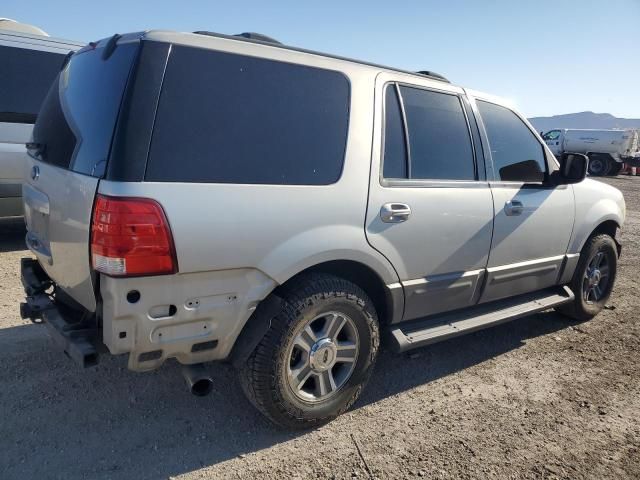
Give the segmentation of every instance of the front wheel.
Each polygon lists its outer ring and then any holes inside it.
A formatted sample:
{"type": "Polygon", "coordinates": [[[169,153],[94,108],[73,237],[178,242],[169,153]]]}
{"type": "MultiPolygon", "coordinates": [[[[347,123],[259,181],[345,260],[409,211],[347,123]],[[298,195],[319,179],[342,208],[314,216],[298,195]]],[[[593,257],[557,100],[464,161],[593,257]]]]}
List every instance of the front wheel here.
{"type": "Polygon", "coordinates": [[[379,347],[379,332],[377,316],[371,301],[362,289],[346,280],[327,274],[312,274],[301,277],[294,286],[284,287],[280,293],[284,300],[281,312],[272,320],[270,329],[240,370],[241,385],[249,400],[266,416],[275,423],[286,428],[310,428],[326,423],[345,411],[355,402],[372,371],[379,347]]]}
{"type": "Polygon", "coordinates": [[[589,158],[588,169],[588,173],[592,176],[606,176],[611,168],[611,161],[609,157],[604,155],[590,155],[589,158]]]}
{"type": "Polygon", "coordinates": [[[583,321],[591,319],[603,309],[611,294],[616,277],[618,253],[615,241],[608,235],[602,234],[590,238],[584,246],[570,286],[575,295],[574,301],[558,308],[561,313],[578,320],[583,321]]]}

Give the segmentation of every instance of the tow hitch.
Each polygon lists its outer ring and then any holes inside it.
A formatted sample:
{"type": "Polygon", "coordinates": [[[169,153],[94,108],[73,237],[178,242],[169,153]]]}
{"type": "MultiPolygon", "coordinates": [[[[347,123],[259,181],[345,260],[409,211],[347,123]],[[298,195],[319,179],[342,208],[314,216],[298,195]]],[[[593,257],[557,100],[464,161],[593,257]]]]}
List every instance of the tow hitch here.
{"type": "Polygon", "coordinates": [[[35,323],[44,323],[47,327],[56,344],[60,346],[69,357],[82,367],[89,367],[98,364],[98,354],[95,343],[98,336],[98,330],[94,315],[87,312],[78,312],[56,303],[55,296],[45,292],[54,285],[36,260],[24,257],[21,261],[21,279],[27,295],[26,302],[20,303],[20,314],[23,319],[29,319],[35,323]]]}

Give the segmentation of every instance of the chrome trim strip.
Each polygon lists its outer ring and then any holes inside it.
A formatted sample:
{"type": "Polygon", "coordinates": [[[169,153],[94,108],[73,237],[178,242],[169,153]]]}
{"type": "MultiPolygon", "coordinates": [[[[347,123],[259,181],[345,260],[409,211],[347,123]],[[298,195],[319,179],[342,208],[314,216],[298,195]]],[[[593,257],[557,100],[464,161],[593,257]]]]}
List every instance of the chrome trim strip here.
{"type": "Polygon", "coordinates": [[[405,187],[428,188],[489,188],[489,183],[486,181],[475,181],[453,180],[437,180],[399,179],[382,179],[380,183],[384,187],[405,187]]]}
{"type": "Polygon", "coordinates": [[[449,278],[454,280],[474,276],[478,276],[485,269],[477,269],[479,270],[467,271],[461,273],[455,273],[440,275],[429,276],[421,278],[416,279],[408,280],[402,283],[405,287],[416,286],[423,284],[432,283],[436,283],[449,278]]]}
{"type": "Polygon", "coordinates": [[[523,267],[536,265],[537,264],[558,261],[565,259],[565,255],[561,255],[557,256],[549,257],[538,259],[515,263],[493,267],[486,268],[488,272],[491,273],[523,267]]]}

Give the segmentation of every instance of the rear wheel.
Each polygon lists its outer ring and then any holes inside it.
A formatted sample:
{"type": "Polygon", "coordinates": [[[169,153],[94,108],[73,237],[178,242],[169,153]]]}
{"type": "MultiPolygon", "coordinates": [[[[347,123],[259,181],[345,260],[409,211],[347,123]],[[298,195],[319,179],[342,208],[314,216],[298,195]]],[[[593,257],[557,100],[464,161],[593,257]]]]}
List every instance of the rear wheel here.
{"type": "Polygon", "coordinates": [[[612,176],[616,176],[619,174],[623,167],[623,163],[621,162],[613,162],[611,167],[608,173],[608,175],[612,176]]]}
{"type": "Polygon", "coordinates": [[[611,168],[611,160],[608,156],[595,154],[597,155],[590,155],[589,160],[588,171],[590,175],[595,176],[606,176],[611,168]]]}
{"type": "Polygon", "coordinates": [[[609,235],[602,234],[590,238],[584,246],[570,286],[575,295],[575,299],[572,303],[559,307],[559,312],[576,319],[582,321],[591,319],[603,309],[611,294],[616,277],[618,252],[615,242],[609,235]]]}
{"type": "Polygon", "coordinates": [[[241,385],[250,401],[273,422],[286,428],[310,428],[326,423],[345,411],[355,402],[371,373],[379,348],[379,331],[376,313],[369,298],[358,286],[340,278],[324,274],[312,274],[300,278],[295,286],[282,289],[283,309],[272,321],[270,329],[240,370],[241,385]]]}

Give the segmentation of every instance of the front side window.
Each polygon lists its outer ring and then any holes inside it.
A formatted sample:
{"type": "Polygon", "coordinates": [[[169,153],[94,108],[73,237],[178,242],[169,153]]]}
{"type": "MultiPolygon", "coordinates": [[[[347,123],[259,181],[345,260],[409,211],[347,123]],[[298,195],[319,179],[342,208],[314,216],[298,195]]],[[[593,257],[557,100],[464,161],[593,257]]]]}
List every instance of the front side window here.
{"type": "Polygon", "coordinates": [[[476,176],[473,149],[468,125],[460,99],[457,95],[404,86],[399,87],[400,95],[399,103],[393,86],[389,86],[386,91],[385,118],[385,127],[384,178],[426,179],[433,180],[475,180],[476,176]],[[401,159],[408,155],[408,168],[404,168],[401,159]],[[403,108],[406,124],[403,129],[401,114],[403,108]],[[405,128],[408,139],[408,148],[405,147],[405,128]]]}
{"type": "Polygon", "coordinates": [[[145,179],[152,181],[258,184],[323,185],[334,183],[340,178],[344,161],[349,117],[349,81],[342,73],[328,70],[229,53],[174,45],[170,55],[160,97],[145,179]]]}
{"type": "Polygon", "coordinates": [[[546,165],[543,147],[525,124],[517,115],[507,108],[491,103],[478,100],[477,104],[487,132],[494,167],[499,179],[503,181],[512,181],[534,183],[545,181],[546,165]]]}

